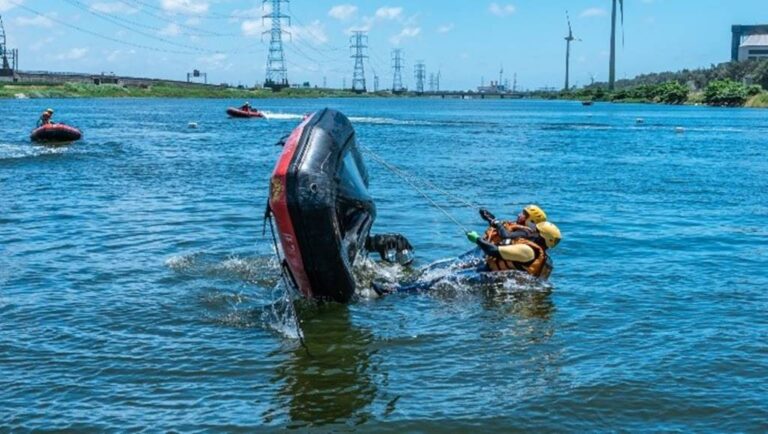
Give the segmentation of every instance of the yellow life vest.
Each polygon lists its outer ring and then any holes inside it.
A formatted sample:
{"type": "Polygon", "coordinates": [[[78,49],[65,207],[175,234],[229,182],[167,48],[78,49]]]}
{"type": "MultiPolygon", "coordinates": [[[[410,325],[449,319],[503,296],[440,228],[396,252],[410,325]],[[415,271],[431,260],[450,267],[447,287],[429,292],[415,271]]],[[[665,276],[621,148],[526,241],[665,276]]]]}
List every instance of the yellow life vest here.
{"type": "MultiPolygon", "coordinates": [[[[495,228],[491,227],[486,230],[484,239],[497,246],[525,244],[534,250],[534,260],[525,263],[515,262],[489,256],[485,258],[488,268],[492,271],[500,271],[517,270],[524,271],[535,277],[547,279],[551,273],[552,269],[552,265],[544,249],[536,243],[525,238],[519,238],[512,240],[503,240],[499,235],[495,228]]],[[[514,223],[505,221],[503,224],[506,230],[512,232],[522,230],[532,234],[532,229],[514,223]]]]}

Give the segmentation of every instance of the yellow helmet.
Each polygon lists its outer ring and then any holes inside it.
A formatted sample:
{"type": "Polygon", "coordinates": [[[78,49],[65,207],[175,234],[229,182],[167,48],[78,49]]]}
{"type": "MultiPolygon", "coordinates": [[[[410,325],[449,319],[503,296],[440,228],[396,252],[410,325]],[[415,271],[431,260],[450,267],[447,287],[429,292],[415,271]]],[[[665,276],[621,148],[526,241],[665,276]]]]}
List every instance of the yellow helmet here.
{"type": "Polygon", "coordinates": [[[525,207],[524,210],[534,224],[542,223],[547,221],[547,214],[538,206],[532,204],[525,207]]]}
{"type": "Polygon", "coordinates": [[[560,230],[557,226],[550,222],[543,222],[536,225],[537,229],[542,238],[545,240],[546,244],[549,249],[553,248],[558,245],[562,238],[560,230]]]}

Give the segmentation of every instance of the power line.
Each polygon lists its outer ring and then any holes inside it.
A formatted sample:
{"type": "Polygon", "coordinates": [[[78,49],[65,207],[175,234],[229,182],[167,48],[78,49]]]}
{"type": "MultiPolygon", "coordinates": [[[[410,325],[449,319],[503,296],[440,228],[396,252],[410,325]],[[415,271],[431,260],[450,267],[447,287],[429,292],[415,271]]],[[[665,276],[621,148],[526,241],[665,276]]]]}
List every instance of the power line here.
{"type": "Polygon", "coordinates": [[[70,4],[85,10],[91,14],[111,23],[143,36],[171,45],[201,52],[210,52],[210,51],[202,48],[179,43],[163,38],[154,35],[134,28],[128,25],[124,24],[110,16],[99,13],[92,10],[87,6],[77,0],[66,0],[70,4]]]}
{"type": "MultiPolygon", "coordinates": [[[[242,35],[239,33],[218,33],[177,22],[155,13],[150,12],[142,8],[138,9],[144,14],[154,18],[162,22],[178,26],[178,27],[187,29],[198,33],[184,32],[185,35],[192,36],[219,37],[237,37],[242,35]]],[[[115,16],[113,17],[122,21],[128,22],[138,26],[160,31],[163,30],[158,28],[141,24],[137,22],[115,16]]],[[[116,0],[130,7],[136,6],[127,0],[116,0]]]]}
{"type": "Polygon", "coordinates": [[[152,51],[175,54],[183,54],[188,55],[192,54],[196,55],[200,52],[188,51],[184,51],[159,48],[130,42],[88,30],[78,26],[56,18],[51,16],[46,15],[36,10],[22,4],[11,1],[8,1],[13,5],[38,16],[43,17],[66,27],[71,28],[80,32],[106,40],[133,47],[152,51]]]}
{"type": "MultiPolygon", "coordinates": [[[[237,10],[228,15],[226,14],[221,14],[213,12],[208,12],[208,15],[201,15],[189,14],[196,18],[211,20],[228,20],[238,18],[249,18],[253,19],[262,18],[256,15],[237,14],[237,10]]],[[[170,13],[174,12],[166,9],[141,0],[132,0],[132,3],[165,13],[170,13]]]]}

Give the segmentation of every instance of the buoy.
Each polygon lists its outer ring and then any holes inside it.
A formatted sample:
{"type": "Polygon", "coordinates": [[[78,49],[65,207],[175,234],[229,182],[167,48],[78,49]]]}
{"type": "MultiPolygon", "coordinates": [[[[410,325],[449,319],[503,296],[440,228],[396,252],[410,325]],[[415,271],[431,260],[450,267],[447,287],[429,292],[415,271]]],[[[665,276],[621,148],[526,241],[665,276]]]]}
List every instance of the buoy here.
{"type": "Polygon", "coordinates": [[[637,118],[636,121],[637,124],[642,124],[644,123],[644,119],[642,118],[637,118]]]}
{"type": "Polygon", "coordinates": [[[195,122],[189,122],[188,125],[188,127],[192,129],[197,128],[198,124],[195,122]]]}
{"type": "Polygon", "coordinates": [[[676,133],[681,134],[679,133],[684,133],[685,131],[686,130],[682,127],[676,127],[675,130],[676,133]]]}

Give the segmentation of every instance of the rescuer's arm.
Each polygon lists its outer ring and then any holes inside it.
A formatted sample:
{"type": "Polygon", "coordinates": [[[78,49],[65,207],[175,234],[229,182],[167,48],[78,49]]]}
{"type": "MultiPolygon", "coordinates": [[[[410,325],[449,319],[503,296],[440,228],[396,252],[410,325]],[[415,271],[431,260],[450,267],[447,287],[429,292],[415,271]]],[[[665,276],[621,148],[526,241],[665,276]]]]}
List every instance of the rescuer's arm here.
{"type": "Polygon", "coordinates": [[[529,246],[522,244],[514,244],[516,245],[502,246],[498,248],[501,258],[508,261],[526,263],[535,259],[535,251],[529,246]]]}

